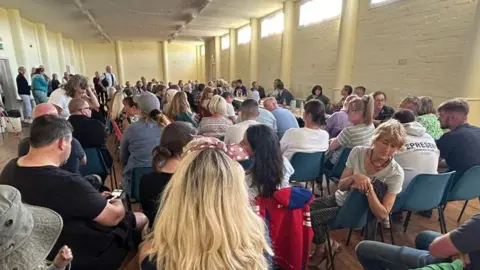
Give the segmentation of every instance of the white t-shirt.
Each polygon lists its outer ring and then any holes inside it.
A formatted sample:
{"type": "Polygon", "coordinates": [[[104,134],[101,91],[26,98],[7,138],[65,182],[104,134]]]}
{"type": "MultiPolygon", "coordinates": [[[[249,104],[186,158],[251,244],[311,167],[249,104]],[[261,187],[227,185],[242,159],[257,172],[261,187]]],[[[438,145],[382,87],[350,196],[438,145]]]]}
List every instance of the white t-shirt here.
{"type": "Polygon", "coordinates": [[[229,127],[226,132],[224,139],[224,142],[227,144],[236,143],[240,143],[243,139],[246,131],[251,125],[260,124],[260,123],[254,120],[247,120],[242,122],[241,122],[229,127]]]}
{"type": "Polygon", "coordinates": [[[397,153],[394,157],[397,163],[403,168],[405,175],[403,186],[403,191],[415,176],[422,173],[437,174],[438,161],[440,153],[433,138],[427,133],[425,128],[418,122],[411,122],[411,123],[402,124],[405,128],[407,135],[407,139],[403,151],[397,153]]]}
{"type": "Polygon", "coordinates": [[[227,103],[227,117],[234,117],[235,115],[235,111],[233,105],[229,103],[227,103]]]}
{"type": "Polygon", "coordinates": [[[69,103],[72,99],[71,97],[66,95],[66,91],[62,88],[58,88],[52,92],[49,98],[48,103],[52,104],[61,109],[62,109],[61,114],[60,112],[59,116],[66,119],[70,116],[69,108],[68,107],[69,103]]]}
{"type": "MultiPolygon", "coordinates": [[[[290,164],[289,160],[284,157],[283,156],[284,174],[281,184],[277,187],[278,189],[290,187],[289,181],[291,176],[295,171],[291,164],[290,164]]],[[[247,174],[245,177],[246,182],[249,189],[249,195],[251,199],[253,199],[258,195],[258,191],[256,187],[252,187],[252,179],[250,174],[247,174]]]]}
{"type": "MultiPolygon", "coordinates": [[[[372,175],[368,175],[365,169],[365,155],[370,148],[370,147],[361,146],[357,146],[352,149],[347,160],[346,167],[352,169],[353,173],[362,174],[370,178],[371,180],[376,179],[386,184],[388,193],[399,194],[402,190],[402,186],[404,179],[404,171],[397,162],[393,158],[390,162],[386,167],[376,173],[372,175]]],[[[335,194],[336,201],[339,206],[342,206],[350,191],[345,191],[337,190],[335,194]]]]}
{"type": "Polygon", "coordinates": [[[286,131],[280,142],[282,152],[284,157],[290,160],[295,152],[300,152],[307,153],[320,152],[325,152],[328,148],[329,134],[324,130],[320,129],[300,128],[293,128],[286,131]]]}

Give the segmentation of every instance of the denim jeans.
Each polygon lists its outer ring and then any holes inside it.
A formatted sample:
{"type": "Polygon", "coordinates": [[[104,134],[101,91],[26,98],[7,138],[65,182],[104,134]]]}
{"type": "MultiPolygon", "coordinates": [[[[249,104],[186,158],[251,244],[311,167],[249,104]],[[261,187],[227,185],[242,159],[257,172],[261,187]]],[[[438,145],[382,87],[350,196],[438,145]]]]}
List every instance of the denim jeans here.
{"type": "Polygon", "coordinates": [[[397,246],[373,241],[363,241],[358,244],[356,248],[357,258],[366,270],[382,270],[386,269],[395,270],[404,270],[423,267],[427,265],[443,262],[442,260],[431,256],[428,249],[433,240],[441,235],[440,233],[431,231],[423,231],[415,239],[415,248],[397,246]]]}
{"type": "Polygon", "coordinates": [[[35,102],[31,97],[30,95],[20,95],[21,99],[22,97],[24,113],[24,118],[31,118],[32,114],[32,109],[36,106],[35,102]]]}

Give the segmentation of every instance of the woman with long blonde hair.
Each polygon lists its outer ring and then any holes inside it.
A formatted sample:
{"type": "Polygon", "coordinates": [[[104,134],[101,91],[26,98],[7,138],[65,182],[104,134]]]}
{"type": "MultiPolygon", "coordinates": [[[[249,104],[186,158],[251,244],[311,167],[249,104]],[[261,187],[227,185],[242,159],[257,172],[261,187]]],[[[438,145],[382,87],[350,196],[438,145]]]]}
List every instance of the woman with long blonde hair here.
{"type": "Polygon", "coordinates": [[[272,254],[272,250],[267,243],[265,225],[262,219],[253,212],[250,203],[242,167],[228,156],[224,144],[218,140],[211,138],[199,138],[189,143],[186,147],[186,153],[171,180],[164,191],[160,203],[161,207],[157,216],[152,233],[140,252],[140,258],[142,269],[187,269],[191,270],[200,269],[265,269],[269,267],[265,253],[272,254]]]}
{"type": "Polygon", "coordinates": [[[192,112],[185,92],[177,92],[173,98],[171,103],[166,112],[166,116],[170,118],[171,120],[176,121],[181,121],[186,122],[191,124],[195,127],[198,127],[198,122],[194,120],[194,115],[192,112]]]}

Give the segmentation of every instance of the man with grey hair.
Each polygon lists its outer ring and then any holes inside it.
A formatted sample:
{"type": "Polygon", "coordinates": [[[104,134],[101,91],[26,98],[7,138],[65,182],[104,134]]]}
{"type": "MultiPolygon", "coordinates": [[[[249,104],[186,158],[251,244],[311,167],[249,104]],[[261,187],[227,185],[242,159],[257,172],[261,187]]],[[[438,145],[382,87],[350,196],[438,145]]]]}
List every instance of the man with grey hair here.
{"type": "Polygon", "coordinates": [[[46,259],[52,260],[61,246],[67,243],[75,255],[75,259],[72,263],[72,269],[119,269],[127,253],[136,249],[141,240],[140,230],[148,223],[145,214],[126,212],[121,199],[115,198],[108,200],[90,185],[81,175],[64,170],[58,167],[65,163],[70,155],[72,135],[72,128],[68,121],[53,115],[43,115],[34,119],[29,140],[30,148],[28,154],[22,157],[11,160],[5,167],[0,175],[0,184],[11,185],[19,190],[25,203],[51,209],[59,214],[64,222],[64,227],[52,251],[46,259]]]}
{"type": "Polygon", "coordinates": [[[253,99],[247,99],[241,104],[240,111],[242,121],[232,126],[227,129],[226,134],[223,141],[227,144],[235,143],[239,143],[243,140],[245,132],[251,125],[260,124],[256,120],[259,115],[259,106],[257,102],[253,99]]]}
{"type": "Polygon", "coordinates": [[[480,141],[480,128],[469,124],[467,118],[469,111],[469,106],[467,102],[461,99],[453,99],[443,102],[438,108],[439,118],[440,124],[442,129],[448,129],[451,131],[444,134],[437,142],[438,149],[440,150],[440,158],[444,158],[449,168],[449,169],[456,172],[455,178],[458,179],[465,171],[474,166],[480,165],[480,141]]]}
{"type": "Polygon", "coordinates": [[[109,87],[113,87],[117,84],[117,80],[115,75],[112,71],[112,67],[111,65],[107,65],[106,68],[106,72],[102,74],[102,75],[100,78],[100,85],[103,86],[104,90],[108,89],[109,87]]]}

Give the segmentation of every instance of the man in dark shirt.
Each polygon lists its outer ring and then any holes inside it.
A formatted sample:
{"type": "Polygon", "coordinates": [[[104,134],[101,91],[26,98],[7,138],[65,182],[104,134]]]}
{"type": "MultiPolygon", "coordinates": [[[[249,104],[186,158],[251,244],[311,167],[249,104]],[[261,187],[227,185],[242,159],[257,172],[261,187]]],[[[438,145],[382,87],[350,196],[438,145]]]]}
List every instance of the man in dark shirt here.
{"type": "Polygon", "coordinates": [[[437,142],[438,149],[440,150],[440,157],[444,159],[451,171],[456,171],[456,179],[464,173],[468,169],[473,166],[480,165],[480,128],[468,124],[467,119],[469,111],[469,106],[466,101],[459,99],[453,99],[445,102],[440,105],[437,110],[439,114],[439,120],[442,129],[449,129],[450,132],[444,134],[437,142]]]}
{"type": "Polygon", "coordinates": [[[24,108],[24,116],[25,122],[30,123],[31,123],[32,111],[32,109],[35,105],[31,96],[31,89],[26,78],[25,77],[25,68],[22,66],[18,68],[18,74],[16,78],[16,82],[19,96],[23,99],[22,100],[24,108]]]}
{"type": "Polygon", "coordinates": [[[278,81],[276,85],[276,87],[278,90],[278,94],[276,98],[278,104],[289,105],[290,105],[290,103],[294,98],[290,91],[286,89],[284,89],[284,85],[282,81],[278,81]]]}
{"type": "Polygon", "coordinates": [[[102,84],[100,75],[98,71],[95,72],[95,77],[93,78],[93,82],[95,90],[97,94],[97,97],[101,105],[102,104],[106,104],[107,100],[107,93],[106,89],[102,84]]]}
{"type": "Polygon", "coordinates": [[[73,98],[70,102],[68,107],[71,114],[68,120],[73,128],[73,137],[79,141],[83,148],[104,148],[105,146],[106,137],[105,126],[99,121],[95,119],[91,119],[92,112],[90,107],[88,103],[83,99],[79,98],[73,98]]]}
{"type": "Polygon", "coordinates": [[[141,213],[126,212],[120,199],[116,198],[107,200],[78,174],[74,174],[59,168],[69,157],[72,137],[72,127],[66,120],[53,115],[44,115],[36,118],[31,125],[30,150],[26,156],[11,160],[5,167],[0,175],[0,184],[11,185],[19,190],[25,203],[51,209],[61,215],[64,225],[60,236],[48,257],[49,260],[53,259],[60,247],[66,244],[74,251],[75,258],[72,262],[72,269],[80,270],[111,269],[118,269],[128,252],[135,249],[140,239],[139,230],[144,228],[148,219],[141,213]]]}

